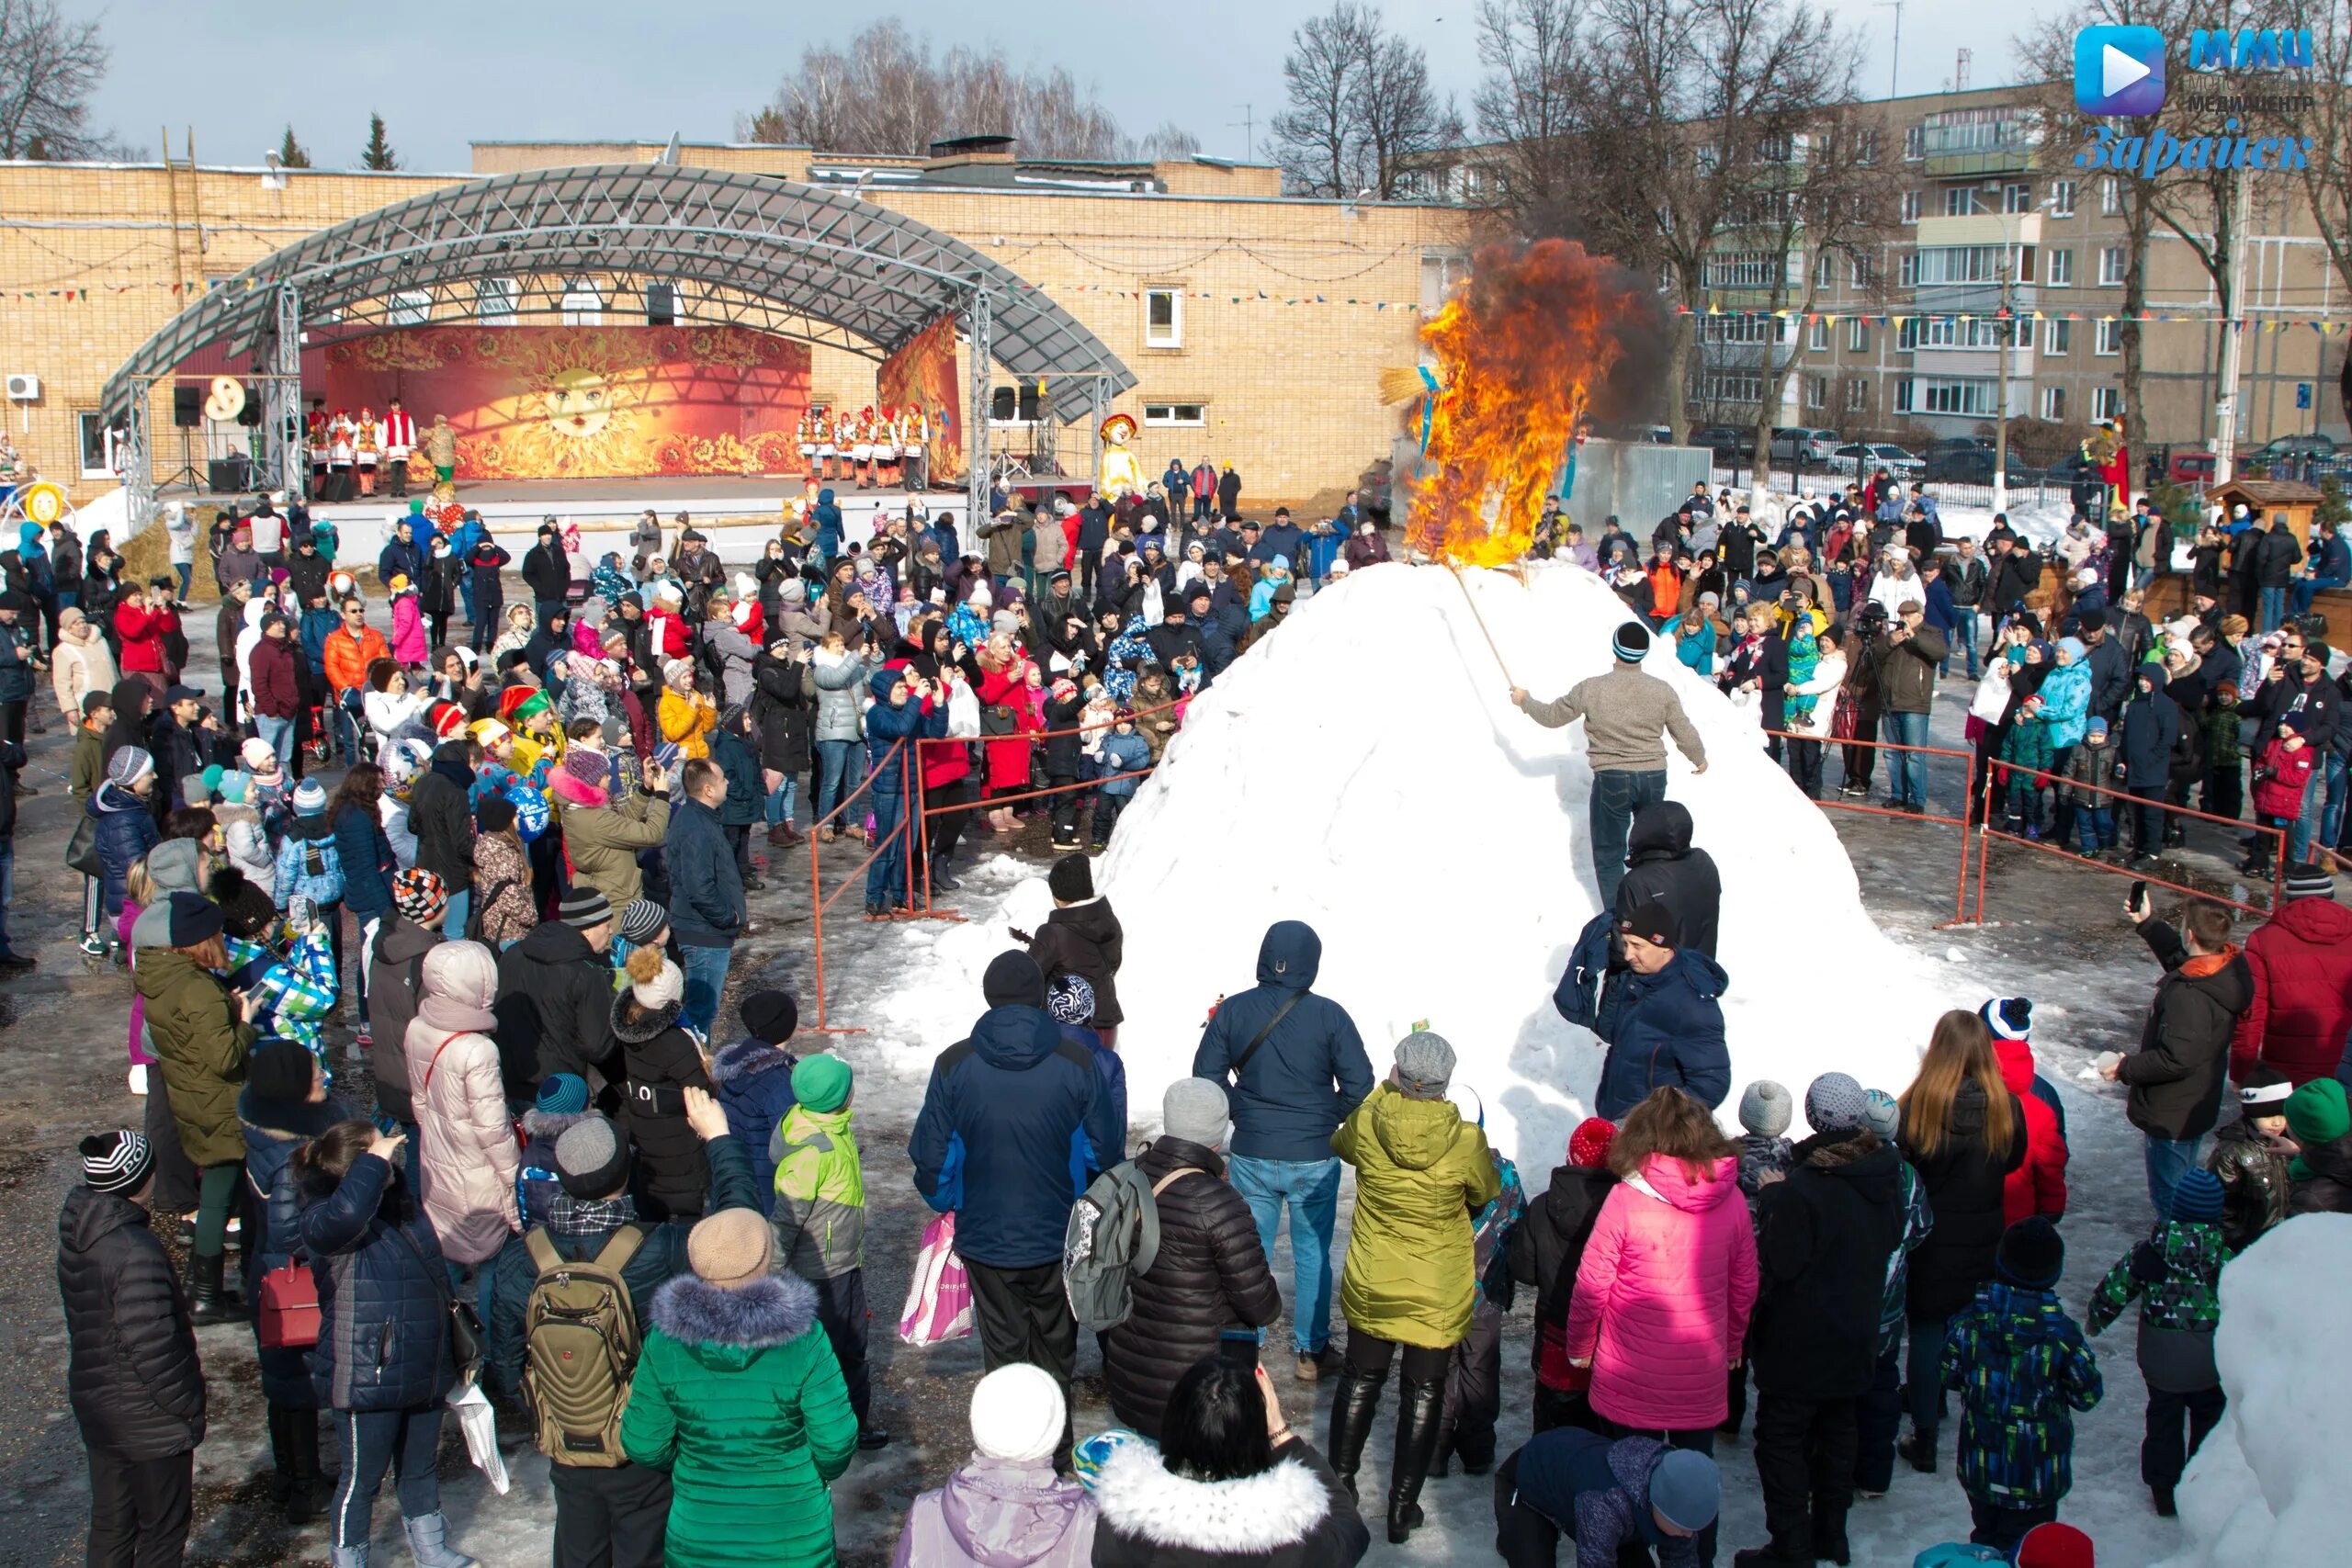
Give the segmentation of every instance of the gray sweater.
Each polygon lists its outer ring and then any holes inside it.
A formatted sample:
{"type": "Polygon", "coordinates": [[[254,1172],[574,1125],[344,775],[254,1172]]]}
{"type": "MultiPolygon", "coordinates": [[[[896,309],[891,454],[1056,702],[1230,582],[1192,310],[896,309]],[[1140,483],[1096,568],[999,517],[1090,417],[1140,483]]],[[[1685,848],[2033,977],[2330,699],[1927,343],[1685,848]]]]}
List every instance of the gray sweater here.
{"type": "Polygon", "coordinates": [[[1589,758],[1594,771],[1663,771],[1667,759],[1661,735],[1670,732],[1679,749],[1695,767],[1705,764],[1704,746],[1669,683],[1620,661],[1604,674],[1580,682],[1561,698],[1545,702],[1530,696],[1521,706],[1528,716],[1547,728],[1561,728],[1581,717],[1586,721],[1589,758]]]}

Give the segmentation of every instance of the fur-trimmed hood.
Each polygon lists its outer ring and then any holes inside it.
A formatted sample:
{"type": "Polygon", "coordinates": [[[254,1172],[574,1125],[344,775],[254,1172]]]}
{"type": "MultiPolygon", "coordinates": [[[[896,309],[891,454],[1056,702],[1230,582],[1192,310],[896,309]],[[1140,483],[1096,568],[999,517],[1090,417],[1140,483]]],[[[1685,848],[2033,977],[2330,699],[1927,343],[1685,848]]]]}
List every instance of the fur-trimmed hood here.
{"type": "Polygon", "coordinates": [[[721,1290],[689,1273],[669,1280],[653,1296],[650,1316],[652,1326],[684,1346],[707,1367],[732,1370],[746,1366],[763,1350],[791,1342],[810,1330],[816,1320],[817,1298],[814,1288],[796,1275],[769,1275],[738,1290],[721,1290]]]}
{"type": "Polygon", "coordinates": [[[519,1122],[526,1139],[533,1142],[544,1140],[550,1145],[570,1128],[597,1113],[593,1111],[572,1113],[560,1113],[542,1111],[535,1107],[523,1112],[519,1122]]]}
{"type": "Polygon", "coordinates": [[[634,1003],[633,992],[624,992],[616,996],[610,1009],[610,1024],[615,1037],[627,1044],[642,1044],[653,1039],[676,1023],[683,1010],[683,998],[652,1010],[632,1023],[624,1016],[624,1003],[634,1003]]]}
{"type": "Polygon", "coordinates": [[[762,1041],[746,1039],[720,1048],[711,1058],[708,1073],[715,1087],[724,1089],[730,1086],[741,1087],[751,1079],[778,1069],[788,1070],[795,1059],[789,1053],[762,1041]]]}
{"type": "Polygon", "coordinates": [[[1118,1450],[1102,1466],[1094,1491],[1102,1525],[1116,1534],[1156,1545],[1222,1554],[1263,1554],[1306,1540],[1329,1516],[1330,1498],[1314,1472],[1295,1459],[1283,1459],[1257,1475],[1224,1482],[1198,1482],[1170,1472],[1157,1451],[1136,1443],[1118,1450]]]}

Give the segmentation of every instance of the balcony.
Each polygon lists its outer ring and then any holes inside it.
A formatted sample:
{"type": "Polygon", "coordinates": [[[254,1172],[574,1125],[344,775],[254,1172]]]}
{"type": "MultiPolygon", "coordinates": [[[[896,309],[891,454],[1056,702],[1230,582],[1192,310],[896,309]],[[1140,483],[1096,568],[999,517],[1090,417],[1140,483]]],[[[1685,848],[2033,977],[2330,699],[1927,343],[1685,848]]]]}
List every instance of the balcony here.
{"type": "Polygon", "coordinates": [[[1925,173],[1938,176],[1965,176],[2022,172],[2035,168],[2043,132],[2038,118],[2000,110],[1962,110],[1929,117],[1922,128],[1921,142],[1925,173]]]}
{"type": "Polygon", "coordinates": [[[2016,213],[1982,212],[1962,216],[1923,216],[1915,226],[1914,244],[1916,249],[2005,244],[2040,246],[2041,216],[2038,211],[2016,213]]]}

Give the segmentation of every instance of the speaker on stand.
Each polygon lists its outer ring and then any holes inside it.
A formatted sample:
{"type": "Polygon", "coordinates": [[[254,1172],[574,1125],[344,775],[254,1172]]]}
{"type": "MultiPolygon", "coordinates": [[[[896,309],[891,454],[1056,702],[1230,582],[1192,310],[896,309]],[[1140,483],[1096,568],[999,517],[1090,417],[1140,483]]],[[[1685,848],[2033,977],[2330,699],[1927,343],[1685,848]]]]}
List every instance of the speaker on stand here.
{"type": "Polygon", "coordinates": [[[208,477],[198,470],[193,455],[191,432],[200,424],[203,415],[204,390],[201,387],[176,382],[173,389],[173,423],[178,428],[182,459],[180,467],[162,480],[159,489],[181,485],[196,491],[208,489],[208,477]]]}

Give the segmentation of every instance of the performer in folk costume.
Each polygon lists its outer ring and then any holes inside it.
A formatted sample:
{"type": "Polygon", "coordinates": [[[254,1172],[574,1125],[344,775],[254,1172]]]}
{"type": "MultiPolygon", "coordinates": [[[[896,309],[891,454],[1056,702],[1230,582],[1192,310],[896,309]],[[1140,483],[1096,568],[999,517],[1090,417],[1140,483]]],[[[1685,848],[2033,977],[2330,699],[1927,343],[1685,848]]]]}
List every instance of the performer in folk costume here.
{"type": "Polygon", "coordinates": [[[818,460],[820,445],[820,412],[813,405],[803,412],[796,426],[796,446],[809,476],[814,479],[818,473],[818,460]]]}
{"type": "Polygon", "coordinates": [[[446,503],[455,496],[454,474],[458,457],[457,434],[445,414],[437,414],[425,438],[425,451],[434,469],[434,492],[435,501],[446,503]]]}
{"type": "Polygon", "coordinates": [[[354,427],[353,447],[360,496],[367,497],[374,496],[381,446],[380,428],[371,408],[364,407],[354,427]]]}
{"type": "Polygon", "coordinates": [[[329,425],[328,500],[332,502],[346,502],[351,498],[353,464],[355,456],[353,423],[346,412],[338,410],[329,425]]]}
{"type": "Polygon", "coordinates": [[[408,492],[408,463],[416,445],[416,433],[413,418],[405,412],[401,398],[391,398],[381,423],[383,456],[389,469],[389,494],[394,498],[404,498],[408,492]]]}
{"type": "MultiPolygon", "coordinates": [[[[836,413],[833,422],[834,457],[842,467],[842,478],[846,479],[854,476],[854,456],[857,439],[858,427],[855,416],[849,411],[842,409],[836,413]]],[[[829,468],[828,479],[834,477],[829,468]]]]}
{"type": "Polygon", "coordinates": [[[928,488],[930,466],[929,444],[931,434],[929,417],[920,402],[908,405],[904,412],[904,422],[901,444],[901,480],[910,490],[928,488]]]}
{"type": "Polygon", "coordinates": [[[305,419],[304,430],[307,459],[311,473],[310,493],[312,499],[322,499],[326,492],[330,444],[328,417],[322,400],[313,400],[305,419]]]}
{"type": "Polygon", "coordinates": [[[899,482],[899,466],[903,449],[900,427],[900,412],[886,404],[879,409],[877,424],[876,460],[883,471],[881,477],[886,489],[896,487],[899,482]]]}
{"type": "Polygon", "coordinates": [[[873,488],[875,413],[870,404],[860,410],[854,422],[852,457],[858,488],[862,490],[873,488]]]}

